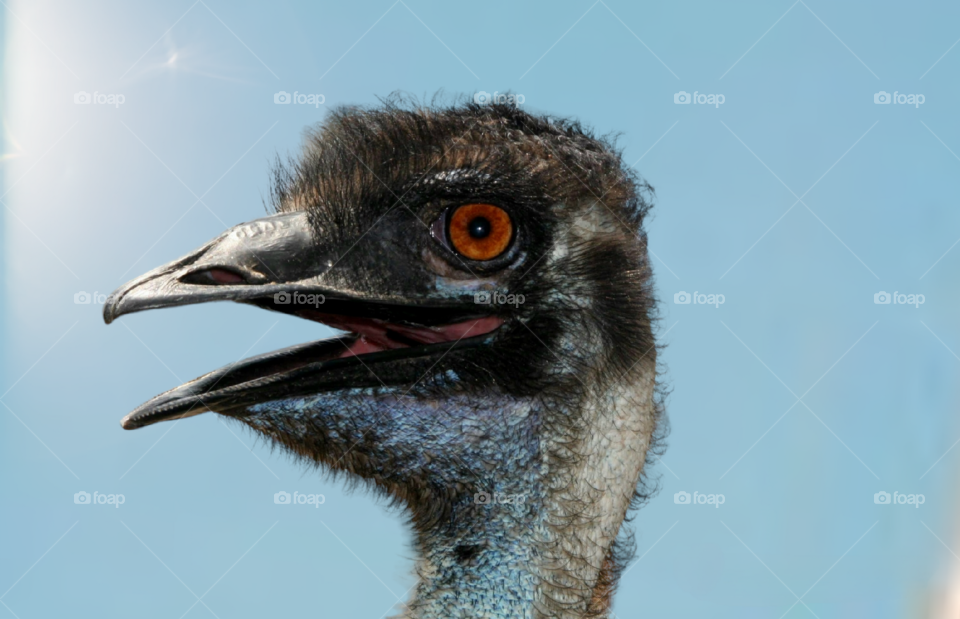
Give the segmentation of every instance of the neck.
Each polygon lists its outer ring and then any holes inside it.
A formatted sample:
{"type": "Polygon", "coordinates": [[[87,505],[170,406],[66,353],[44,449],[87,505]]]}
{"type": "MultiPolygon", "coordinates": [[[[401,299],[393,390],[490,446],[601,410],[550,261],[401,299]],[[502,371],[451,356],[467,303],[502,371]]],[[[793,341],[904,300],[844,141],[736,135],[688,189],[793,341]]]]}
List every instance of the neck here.
{"type": "Polygon", "coordinates": [[[471,470],[488,472],[482,476],[487,486],[450,508],[450,518],[418,533],[416,543],[420,555],[416,568],[420,579],[413,599],[407,606],[404,619],[434,619],[459,617],[537,619],[548,617],[563,619],[608,616],[611,597],[623,563],[616,541],[643,465],[657,415],[652,403],[653,371],[646,368],[630,377],[636,381],[612,387],[605,395],[586,404],[584,412],[592,427],[577,440],[544,430],[540,422],[546,413],[535,404],[526,411],[524,429],[538,438],[531,441],[516,441],[516,434],[485,435],[478,441],[496,440],[501,450],[481,449],[491,460],[464,462],[471,470]]]}
{"type": "Polygon", "coordinates": [[[473,480],[470,487],[459,493],[442,518],[429,522],[414,522],[416,530],[415,545],[419,553],[416,569],[420,581],[403,617],[411,619],[449,619],[458,617],[534,619],[539,579],[537,573],[538,546],[544,537],[545,496],[539,432],[542,412],[532,401],[501,401],[485,403],[490,407],[483,411],[475,409],[476,421],[457,424],[455,431],[461,440],[455,460],[447,470],[458,469],[457,478],[473,480]]]}
{"type": "Polygon", "coordinates": [[[256,406],[243,421],[298,453],[371,478],[410,506],[418,556],[416,567],[420,580],[402,616],[406,619],[438,619],[465,618],[568,619],[606,616],[620,561],[616,561],[615,542],[641,470],[658,413],[652,399],[654,369],[644,363],[624,381],[577,401],[541,394],[540,398],[447,397],[441,405],[426,399],[400,401],[396,396],[323,395],[256,406]]]}
{"type": "Polygon", "coordinates": [[[491,493],[489,503],[469,505],[468,511],[472,512],[467,522],[459,521],[456,526],[457,531],[433,531],[417,536],[422,554],[415,567],[420,578],[413,601],[408,604],[408,613],[402,616],[412,619],[445,619],[457,617],[534,619],[539,577],[535,574],[537,536],[542,527],[535,500],[528,504],[529,493],[527,489],[527,495],[501,492],[491,493]]]}
{"type": "MultiPolygon", "coordinates": [[[[464,617],[488,619],[538,619],[544,617],[606,617],[619,572],[613,546],[607,549],[606,559],[585,590],[573,600],[545,600],[544,579],[550,576],[544,565],[550,532],[543,510],[544,504],[542,497],[532,499],[529,486],[523,494],[497,492],[482,496],[483,503],[466,506],[455,527],[456,533],[439,529],[416,536],[420,555],[415,567],[420,579],[413,599],[408,604],[404,619],[443,619],[464,617]]],[[[588,533],[595,539],[603,536],[599,529],[588,533]]],[[[581,557],[579,563],[589,563],[589,557],[581,557]]]]}

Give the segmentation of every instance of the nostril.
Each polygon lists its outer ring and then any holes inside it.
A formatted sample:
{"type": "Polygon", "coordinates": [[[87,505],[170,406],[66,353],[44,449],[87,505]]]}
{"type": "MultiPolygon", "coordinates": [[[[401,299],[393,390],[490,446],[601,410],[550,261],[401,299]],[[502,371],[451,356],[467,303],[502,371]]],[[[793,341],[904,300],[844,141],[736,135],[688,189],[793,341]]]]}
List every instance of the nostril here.
{"type": "Polygon", "coordinates": [[[180,282],[198,285],[222,285],[241,284],[246,282],[245,278],[237,272],[222,268],[210,268],[190,273],[182,277],[180,282]]]}

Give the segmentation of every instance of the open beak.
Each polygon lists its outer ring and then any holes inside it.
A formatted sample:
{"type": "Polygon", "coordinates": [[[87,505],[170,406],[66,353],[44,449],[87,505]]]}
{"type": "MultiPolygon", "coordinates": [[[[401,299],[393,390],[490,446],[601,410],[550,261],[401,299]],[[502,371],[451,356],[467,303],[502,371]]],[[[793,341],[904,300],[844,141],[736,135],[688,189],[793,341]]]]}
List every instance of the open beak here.
{"type": "Polygon", "coordinates": [[[113,292],[104,304],[104,320],[108,324],[123,315],[143,310],[225,300],[241,302],[319,322],[347,332],[345,336],[290,347],[234,363],[155,397],[126,416],[120,424],[126,429],[133,429],[161,421],[187,417],[209,411],[240,416],[259,403],[340,390],[371,387],[411,386],[452,349],[488,344],[504,320],[483,310],[490,307],[474,304],[472,294],[459,299],[422,293],[430,287],[418,286],[416,291],[375,291],[358,285],[349,260],[341,260],[319,242],[305,212],[272,215],[235,227],[191,253],[135,279],[113,292]]]}

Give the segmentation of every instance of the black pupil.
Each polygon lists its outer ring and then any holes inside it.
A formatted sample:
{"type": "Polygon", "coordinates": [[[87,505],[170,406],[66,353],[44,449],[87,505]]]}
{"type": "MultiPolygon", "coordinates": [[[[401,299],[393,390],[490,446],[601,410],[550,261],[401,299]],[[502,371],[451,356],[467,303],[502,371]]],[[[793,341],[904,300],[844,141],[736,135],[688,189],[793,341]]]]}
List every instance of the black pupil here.
{"type": "Polygon", "coordinates": [[[491,229],[491,223],[487,218],[480,216],[471,220],[468,225],[468,230],[471,237],[475,239],[483,239],[490,235],[491,229]]]}

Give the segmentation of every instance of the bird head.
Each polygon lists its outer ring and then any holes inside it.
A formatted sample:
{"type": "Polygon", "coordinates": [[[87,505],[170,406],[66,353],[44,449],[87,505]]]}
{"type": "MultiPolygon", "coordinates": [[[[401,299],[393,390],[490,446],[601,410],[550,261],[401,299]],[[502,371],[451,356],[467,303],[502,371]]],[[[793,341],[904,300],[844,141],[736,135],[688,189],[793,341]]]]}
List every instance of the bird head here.
{"type": "Polygon", "coordinates": [[[650,323],[654,305],[643,224],[650,188],[623,165],[617,149],[570,121],[531,115],[513,106],[464,104],[440,108],[389,101],[377,108],[339,108],[308,134],[299,159],[276,166],[272,215],[234,227],[193,252],[127,283],[111,295],[103,308],[106,322],[135,311],[222,300],[239,302],[329,325],[345,334],[239,361],[156,396],[122,419],[126,430],[210,411],[237,420],[309,462],[362,479],[408,510],[420,552],[418,593],[406,609],[409,616],[461,616],[453,610],[467,607],[494,617],[517,612],[569,617],[604,613],[617,568],[616,538],[655,438],[660,408],[655,396],[656,352],[650,323]]]}

